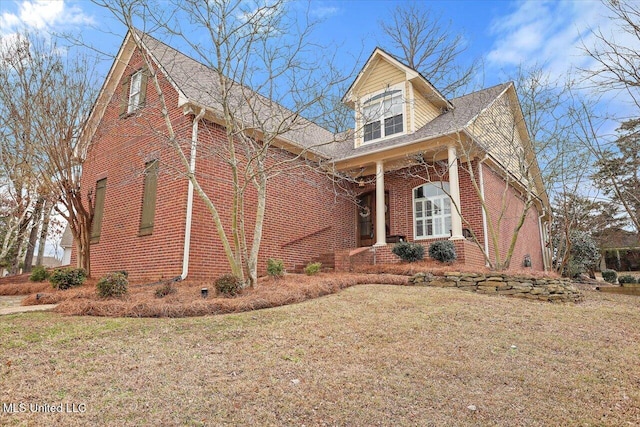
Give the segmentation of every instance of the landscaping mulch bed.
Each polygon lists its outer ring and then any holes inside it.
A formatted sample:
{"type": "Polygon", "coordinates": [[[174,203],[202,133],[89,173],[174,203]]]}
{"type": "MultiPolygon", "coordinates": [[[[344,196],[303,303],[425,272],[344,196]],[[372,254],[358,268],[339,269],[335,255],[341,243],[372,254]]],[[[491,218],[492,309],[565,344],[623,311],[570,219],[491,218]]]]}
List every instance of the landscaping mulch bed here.
{"type": "Polygon", "coordinates": [[[84,315],[118,317],[186,317],[249,311],[292,304],[334,293],[340,290],[354,285],[371,283],[401,285],[407,285],[408,276],[385,274],[376,275],[366,274],[346,274],[322,273],[315,276],[288,274],[281,279],[263,278],[255,288],[243,290],[240,295],[232,298],[215,298],[215,286],[211,283],[188,281],[172,284],[176,292],[160,298],[154,294],[164,284],[158,284],[151,286],[142,283],[130,285],[128,294],[123,297],[103,299],[97,295],[95,280],[90,280],[82,286],[62,291],[53,290],[50,286],[44,291],[32,294],[25,298],[22,305],[49,304],[59,304],[54,311],[68,315],[84,315]],[[210,290],[210,297],[202,299],[201,290],[204,286],[210,290]]]}

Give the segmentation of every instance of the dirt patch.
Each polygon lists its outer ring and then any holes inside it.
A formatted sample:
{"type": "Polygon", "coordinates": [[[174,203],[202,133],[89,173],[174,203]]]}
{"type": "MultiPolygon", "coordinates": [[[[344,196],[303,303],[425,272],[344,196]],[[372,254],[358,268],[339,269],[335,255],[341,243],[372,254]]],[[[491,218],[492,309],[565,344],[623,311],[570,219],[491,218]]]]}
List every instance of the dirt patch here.
{"type": "Polygon", "coordinates": [[[0,309],[8,308],[13,307],[20,306],[22,301],[26,297],[22,296],[0,296],[0,309]]]}

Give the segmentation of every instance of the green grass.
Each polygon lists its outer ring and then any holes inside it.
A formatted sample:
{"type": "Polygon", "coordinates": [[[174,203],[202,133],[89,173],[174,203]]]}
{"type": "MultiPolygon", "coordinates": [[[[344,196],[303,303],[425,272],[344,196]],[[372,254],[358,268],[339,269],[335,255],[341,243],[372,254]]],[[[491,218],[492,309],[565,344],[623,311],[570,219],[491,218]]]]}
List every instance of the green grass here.
{"type": "Polygon", "coordinates": [[[62,316],[51,313],[33,313],[2,317],[0,324],[0,402],[87,404],[87,412],[80,414],[0,414],[0,425],[230,425],[507,425],[638,425],[640,415],[640,298],[588,292],[582,304],[559,305],[468,293],[451,289],[423,288],[372,285],[352,287],[340,293],[289,306],[231,315],[175,319],[122,319],[62,316]]]}

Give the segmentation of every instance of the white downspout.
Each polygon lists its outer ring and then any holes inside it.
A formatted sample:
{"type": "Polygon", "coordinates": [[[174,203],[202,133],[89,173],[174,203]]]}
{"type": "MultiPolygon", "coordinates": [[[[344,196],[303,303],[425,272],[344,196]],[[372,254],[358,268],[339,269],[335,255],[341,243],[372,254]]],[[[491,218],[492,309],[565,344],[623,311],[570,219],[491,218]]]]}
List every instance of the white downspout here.
{"type": "MultiPolygon", "coordinates": [[[[489,251],[488,230],[486,212],[484,208],[482,208],[482,220],[484,240],[484,246],[487,257],[489,257],[489,251]]],[[[479,168],[479,174],[480,194],[483,202],[486,206],[485,192],[484,188],[483,169],[483,162],[489,157],[485,154],[484,158],[478,162],[479,168]]],[[[487,260],[484,265],[489,266],[489,262],[487,260]]]]}
{"type": "MultiPolygon", "coordinates": [[[[189,266],[190,244],[192,219],[194,186],[190,178],[188,184],[187,207],[186,213],[185,236],[181,280],[185,280],[188,274],[189,266]]],[[[192,126],[192,134],[190,156],[190,164],[189,169],[192,175],[195,173],[198,136],[198,124],[204,115],[206,110],[203,108],[194,118],[192,126]]]]}
{"type": "Polygon", "coordinates": [[[548,271],[550,266],[549,258],[549,254],[546,245],[546,240],[547,240],[545,228],[543,226],[542,219],[545,215],[545,209],[543,206],[542,212],[538,217],[539,228],[541,241],[541,246],[543,261],[543,267],[545,271],[548,271]]]}

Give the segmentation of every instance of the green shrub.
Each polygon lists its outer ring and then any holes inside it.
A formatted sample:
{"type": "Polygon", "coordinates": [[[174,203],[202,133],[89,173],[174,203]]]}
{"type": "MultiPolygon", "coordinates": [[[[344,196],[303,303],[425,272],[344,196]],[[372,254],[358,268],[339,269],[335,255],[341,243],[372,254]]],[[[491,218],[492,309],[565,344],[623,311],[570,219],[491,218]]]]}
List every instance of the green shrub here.
{"type": "Polygon", "coordinates": [[[617,280],[617,272],[614,270],[606,269],[602,271],[602,276],[605,281],[610,283],[615,284],[617,280]]]}
{"type": "Polygon", "coordinates": [[[564,265],[561,273],[563,276],[572,278],[584,273],[593,273],[600,259],[600,253],[597,244],[591,235],[584,231],[572,230],[569,236],[569,242],[567,243],[566,238],[561,234],[556,235],[552,239],[553,246],[556,253],[556,259],[560,260],[564,258],[568,249],[569,251],[568,262],[564,265]]]}
{"type": "Polygon", "coordinates": [[[420,244],[403,241],[396,244],[392,249],[392,253],[400,257],[403,261],[412,262],[419,261],[424,259],[424,247],[420,244]]]}
{"type": "Polygon", "coordinates": [[[429,247],[429,255],[431,258],[444,263],[449,263],[455,261],[457,257],[455,246],[452,241],[447,240],[442,241],[437,241],[432,243],[429,247]]]}
{"type": "Polygon", "coordinates": [[[243,283],[241,279],[233,275],[229,274],[224,275],[219,277],[215,282],[215,286],[218,294],[222,295],[226,297],[231,297],[235,296],[240,293],[243,287],[243,283]]]}
{"type": "Polygon", "coordinates": [[[267,272],[269,276],[276,278],[281,278],[284,274],[284,264],[282,260],[270,258],[267,261],[267,272]]]}
{"type": "Polygon", "coordinates": [[[630,275],[622,275],[618,277],[618,283],[622,285],[625,284],[636,284],[637,282],[636,278],[634,276],[630,275]]]}
{"type": "Polygon", "coordinates": [[[42,266],[37,266],[35,267],[34,267],[31,274],[29,278],[30,281],[35,282],[41,282],[49,278],[50,275],[46,268],[42,266]]]}
{"type": "Polygon", "coordinates": [[[172,283],[166,283],[160,287],[155,290],[155,297],[160,298],[162,298],[166,296],[177,292],[177,289],[174,287],[172,283]]]}
{"type": "Polygon", "coordinates": [[[72,287],[79,286],[83,284],[86,278],[86,271],[83,269],[69,268],[59,269],[54,270],[49,279],[49,280],[53,287],[59,290],[64,290],[68,289],[72,287]]]}
{"type": "Polygon", "coordinates": [[[120,297],[126,294],[128,290],[128,281],[126,276],[121,272],[108,273],[108,274],[100,279],[97,284],[98,295],[103,298],[112,297],[120,297]]]}
{"type": "Polygon", "coordinates": [[[305,274],[309,276],[317,274],[320,270],[322,265],[319,261],[314,263],[309,263],[304,269],[305,274]]]}

